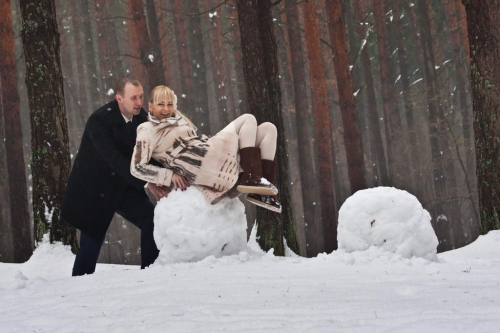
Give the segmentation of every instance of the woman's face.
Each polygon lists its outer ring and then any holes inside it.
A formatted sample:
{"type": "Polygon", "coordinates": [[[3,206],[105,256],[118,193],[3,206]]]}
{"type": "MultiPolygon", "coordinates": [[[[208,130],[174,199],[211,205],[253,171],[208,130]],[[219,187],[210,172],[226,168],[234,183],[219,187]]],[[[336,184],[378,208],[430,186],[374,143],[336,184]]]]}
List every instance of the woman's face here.
{"type": "Polygon", "coordinates": [[[159,103],[149,103],[149,108],[153,115],[155,117],[160,120],[171,117],[174,115],[175,110],[173,105],[173,101],[163,101],[161,100],[157,102],[159,103]]]}

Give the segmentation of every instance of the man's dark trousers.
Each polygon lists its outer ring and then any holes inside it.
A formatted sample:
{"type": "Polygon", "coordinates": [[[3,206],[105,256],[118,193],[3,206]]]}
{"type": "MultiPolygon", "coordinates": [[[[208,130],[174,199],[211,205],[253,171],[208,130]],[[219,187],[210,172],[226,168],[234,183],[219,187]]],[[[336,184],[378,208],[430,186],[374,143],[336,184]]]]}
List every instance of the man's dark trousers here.
{"type": "MultiPolygon", "coordinates": [[[[124,193],[119,206],[116,212],[129,221],[141,229],[141,270],[153,263],[158,256],[159,252],[156,246],[153,236],[154,222],[154,207],[147,197],[139,192],[133,186],[128,186],[124,193]]],[[[97,261],[104,239],[96,239],[81,231],[80,242],[80,248],[77,253],[73,269],[72,275],[77,276],[94,273],[97,261]]]]}

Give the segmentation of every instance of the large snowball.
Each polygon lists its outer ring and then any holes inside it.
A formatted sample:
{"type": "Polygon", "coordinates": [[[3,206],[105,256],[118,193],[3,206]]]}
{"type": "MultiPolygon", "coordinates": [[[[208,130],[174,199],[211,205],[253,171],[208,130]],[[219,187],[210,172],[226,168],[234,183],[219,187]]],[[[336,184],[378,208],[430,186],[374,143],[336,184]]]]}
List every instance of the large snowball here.
{"type": "Polygon", "coordinates": [[[349,252],[365,250],[373,246],[398,254],[406,258],[421,257],[430,260],[437,260],[436,250],[438,241],[430,222],[432,217],[422,206],[416,197],[405,191],[389,187],[378,187],[359,191],[347,199],[339,211],[338,240],[339,249],[343,249],[349,252]]]}
{"type": "Polygon", "coordinates": [[[211,205],[196,186],[191,186],[185,191],[173,191],[165,198],[160,200],[155,209],[155,218],[154,239],[160,251],[159,257],[156,262],[162,264],[176,262],[189,262],[201,260],[211,255],[218,257],[235,254],[246,249],[246,229],[247,225],[244,210],[244,205],[237,199],[231,199],[225,198],[215,205],[211,205]]]}

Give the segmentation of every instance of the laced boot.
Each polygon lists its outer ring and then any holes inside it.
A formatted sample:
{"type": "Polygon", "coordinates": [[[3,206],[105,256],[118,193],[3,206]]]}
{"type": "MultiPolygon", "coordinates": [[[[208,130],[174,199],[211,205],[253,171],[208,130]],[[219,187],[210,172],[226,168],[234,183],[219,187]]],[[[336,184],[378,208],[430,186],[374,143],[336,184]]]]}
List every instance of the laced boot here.
{"type": "Polygon", "coordinates": [[[238,183],[237,190],[242,193],[248,193],[266,195],[276,195],[278,192],[277,188],[270,182],[266,179],[262,178],[262,165],[260,153],[260,148],[254,147],[246,147],[239,150],[240,158],[240,165],[243,171],[240,175],[238,183]]]}
{"type": "MultiPolygon", "coordinates": [[[[278,200],[276,195],[270,195],[256,194],[252,193],[247,195],[245,199],[253,204],[267,209],[281,214],[282,208],[281,204],[278,200]]],[[[262,169],[262,176],[266,179],[271,183],[275,183],[276,164],[274,161],[262,159],[261,161],[262,169]]]]}

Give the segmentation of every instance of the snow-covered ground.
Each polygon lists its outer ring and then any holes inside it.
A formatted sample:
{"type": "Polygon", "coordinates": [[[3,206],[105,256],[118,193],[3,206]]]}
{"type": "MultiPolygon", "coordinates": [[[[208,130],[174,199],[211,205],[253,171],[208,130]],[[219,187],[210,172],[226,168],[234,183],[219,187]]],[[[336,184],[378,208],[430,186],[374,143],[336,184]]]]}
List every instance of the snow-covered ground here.
{"type": "MultiPolygon", "coordinates": [[[[23,264],[0,263],[0,332],[299,332],[498,332],[500,325],[500,231],[491,232],[463,248],[434,256],[435,237],[428,229],[426,212],[409,195],[383,187],[377,193],[359,192],[345,202],[339,217],[339,251],[309,259],[296,256],[280,257],[261,251],[256,243],[254,230],[247,246],[236,254],[216,258],[217,253],[196,262],[171,263],[176,259],[163,253],[153,267],[141,271],[137,266],[99,265],[94,275],[70,278],[74,256],[63,245],[42,243],[29,261],[23,264]]],[[[182,236],[170,230],[170,242],[160,232],[155,235],[158,243],[193,246],[184,229],[185,242],[177,242],[182,236]]],[[[229,215],[239,219],[238,206],[229,215]]],[[[158,211],[166,207],[160,202],[158,211]]],[[[196,251],[204,247],[197,244],[196,251]]],[[[170,227],[178,222],[168,222],[170,227]]]]}

